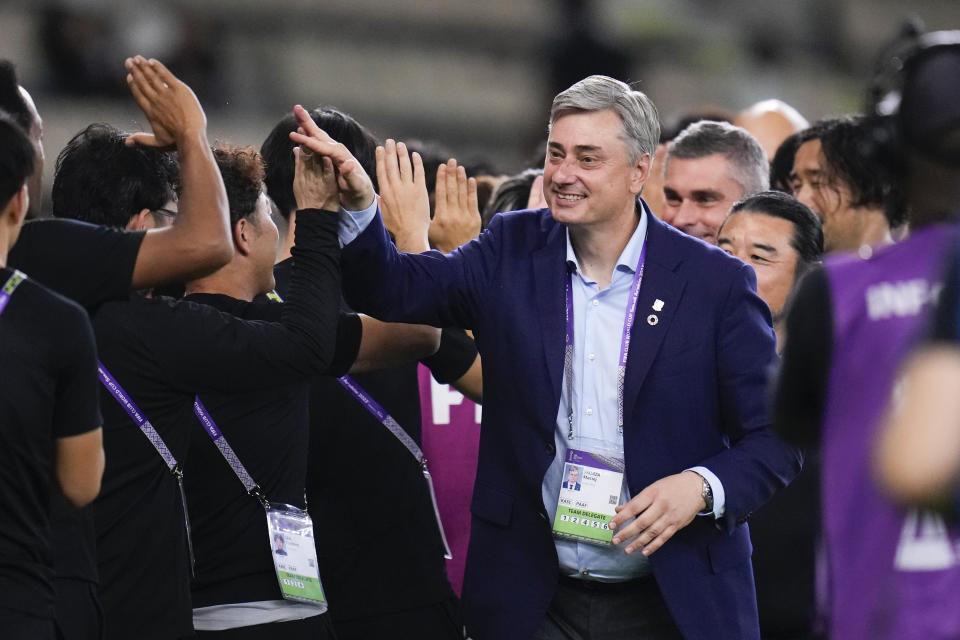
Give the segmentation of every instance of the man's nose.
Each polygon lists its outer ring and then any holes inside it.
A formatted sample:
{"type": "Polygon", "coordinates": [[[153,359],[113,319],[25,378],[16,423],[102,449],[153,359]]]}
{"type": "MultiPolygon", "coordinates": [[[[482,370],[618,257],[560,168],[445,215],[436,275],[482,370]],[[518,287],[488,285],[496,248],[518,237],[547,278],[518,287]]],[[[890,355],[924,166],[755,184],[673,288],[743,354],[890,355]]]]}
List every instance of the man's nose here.
{"type": "Polygon", "coordinates": [[[680,205],[675,210],[675,214],[672,223],[674,227],[682,229],[696,224],[699,220],[699,216],[693,204],[688,200],[683,200],[680,205]]]}

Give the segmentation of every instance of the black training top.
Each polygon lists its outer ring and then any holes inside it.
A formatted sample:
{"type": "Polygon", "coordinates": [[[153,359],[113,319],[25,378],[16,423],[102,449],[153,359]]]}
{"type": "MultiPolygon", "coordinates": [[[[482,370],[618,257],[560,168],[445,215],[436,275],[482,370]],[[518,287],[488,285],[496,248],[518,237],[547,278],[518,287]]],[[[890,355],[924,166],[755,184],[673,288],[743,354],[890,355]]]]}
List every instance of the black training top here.
{"type": "MultiPolygon", "coordinates": [[[[91,314],[105,301],[126,299],[129,295],[134,267],[145,232],[128,232],[66,219],[43,219],[25,223],[9,257],[9,265],[25,272],[35,281],[78,303],[91,314]]],[[[77,510],[58,491],[53,494],[52,525],[52,545],[56,577],[97,582],[95,539],[89,508],[77,510]]]]}
{"type": "MultiPolygon", "coordinates": [[[[50,543],[50,512],[52,495],[59,492],[54,483],[54,439],[88,432],[101,426],[97,404],[96,354],[91,327],[86,314],[79,306],[28,279],[19,285],[0,317],[0,491],[0,593],[4,594],[0,610],[0,629],[5,628],[3,610],[12,610],[43,618],[53,618],[53,570],[50,543]]],[[[0,267],[0,286],[13,274],[10,269],[0,267]]]]}
{"type": "MultiPolygon", "coordinates": [[[[318,378],[310,386],[310,450],[307,487],[310,514],[313,519],[320,572],[334,621],[369,617],[433,604],[454,596],[445,573],[442,544],[436,526],[431,503],[418,463],[397,439],[333,378],[318,378]]],[[[421,414],[416,363],[352,376],[419,444],[421,440],[421,414]]],[[[274,267],[279,292],[282,297],[292,261],[285,261],[274,267]]]]}
{"type": "Polygon", "coordinates": [[[32,279],[73,300],[92,313],[104,301],[125,299],[129,294],[134,266],[145,232],[128,232],[68,219],[44,219],[26,222],[10,254],[8,264],[29,274],[32,279]]]}
{"type": "MultiPolygon", "coordinates": [[[[190,433],[190,457],[185,467],[185,481],[197,566],[192,588],[193,608],[222,604],[282,599],[274,568],[263,506],[249,494],[198,421],[194,419],[190,433]]],[[[307,385],[305,381],[280,387],[270,386],[244,393],[204,393],[200,395],[202,402],[242,464],[270,501],[304,507],[308,443],[307,385]]],[[[265,320],[279,319],[283,305],[274,303],[251,303],[223,295],[195,294],[185,299],[211,306],[238,317],[265,320]]],[[[353,314],[341,314],[337,336],[336,353],[327,375],[340,376],[349,369],[358,351],[362,329],[359,318],[353,314]]],[[[263,373],[265,378],[277,375],[272,371],[263,373]]]]}
{"type": "MultiPolygon", "coordinates": [[[[333,357],[337,318],[336,298],[339,285],[337,214],[305,210],[298,218],[295,253],[298,259],[289,299],[283,307],[280,323],[242,320],[206,305],[181,300],[136,298],[128,302],[104,304],[93,320],[101,361],[142,410],[180,462],[185,463],[191,431],[197,428],[191,406],[195,393],[257,391],[269,386],[286,386],[327,369],[333,357]]],[[[183,509],[177,483],[160,456],[117,401],[104,390],[101,396],[107,464],[101,493],[94,505],[99,569],[107,638],[163,639],[188,635],[192,632],[192,606],[183,509]]]]}
{"type": "Polygon", "coordinates": [[[833,355],[833,325],[831,296],[826,271],[821,267],[807,274],[800,283],[786,320],[786,339],[782,361],[775,387],[774,410],[774,425],[780,436],[789,443],[799,446],[818,447],[820,443],[827,392],[827,386],[833,355]]]}

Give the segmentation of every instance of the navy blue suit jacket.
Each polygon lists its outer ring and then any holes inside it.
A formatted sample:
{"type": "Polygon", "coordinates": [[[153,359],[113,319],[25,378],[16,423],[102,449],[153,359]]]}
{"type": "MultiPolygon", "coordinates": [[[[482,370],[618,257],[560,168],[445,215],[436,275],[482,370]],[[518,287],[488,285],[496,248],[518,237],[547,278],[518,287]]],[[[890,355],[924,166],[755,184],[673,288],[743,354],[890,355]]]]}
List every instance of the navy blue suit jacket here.
{"type": "MultiPolygon", "coordinates": [[[[747,517],[800,470],[801,456],[771,435],[766,408],[766,377],[776,353],[768,308],[755,293],[755,276],[751,268],[716,248],[678,232],[648,213],[647,258],[625,378],[624,439],[627,482],[634,495],[656,480],[701,464],[720,478],[727,498],[724,518],[698,517],[650,557],[655,577],[676,623],[687,638],[759,638],[747,517]],[[656,299],[664,302],[655,325],[647,321],[656,299]]],[[[555,455],[554,438],[563,371],[566,263],[565,228],[546,209],[497,215],[482,236],[448,255],[433,252],[417,255],[397,253],[378,217],[342,252],[344,288],[351,306],[382,319],[473,329],[483,361],[483,415],[478,468],[473,498],[471,537],[463,591],[463,607],[469,634],[476,640],[527,639],[541,623],[558,584],[558,560],[540,490],[544,475],[555,455]]]]}

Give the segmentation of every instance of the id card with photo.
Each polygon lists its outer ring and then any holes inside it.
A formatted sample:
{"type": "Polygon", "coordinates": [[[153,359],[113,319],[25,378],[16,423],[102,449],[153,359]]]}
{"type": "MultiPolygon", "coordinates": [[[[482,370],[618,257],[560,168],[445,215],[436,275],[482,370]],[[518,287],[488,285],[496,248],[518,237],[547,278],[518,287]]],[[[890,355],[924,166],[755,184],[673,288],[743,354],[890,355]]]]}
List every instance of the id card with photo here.
{"type": "Polygon", "coordinates": [[[319,576],[314,538],[312,521],[307,512],[288,505],[271,505],[266,512],[271,551],[280,588],[285,599],[316,605],[326,612],[327,604],[319,576]]]}
{"type": "Polygon", "coordinates": [[[563,471],[563,478],[559,492],[557,509],[554,520],[553,532],[556,537],[605,546],[612,546],[612,532],[609,528],[609,522],[616,513],[615,508],[620,502],[624,470],[624,462],[622,457],[568,448],[563,471]]]}

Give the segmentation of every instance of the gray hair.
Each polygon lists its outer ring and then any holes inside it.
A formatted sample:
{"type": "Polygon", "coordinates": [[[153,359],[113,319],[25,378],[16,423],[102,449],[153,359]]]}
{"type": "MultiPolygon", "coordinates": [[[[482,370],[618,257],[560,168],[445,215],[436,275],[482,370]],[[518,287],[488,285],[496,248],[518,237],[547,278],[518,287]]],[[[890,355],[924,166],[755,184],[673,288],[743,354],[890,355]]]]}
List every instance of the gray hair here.
{"type": "Polygon", "coordinates": [[[561,117],[570,113],[602,111],[608,109],[614,111],[621,119],[623,131],[622,139],[627,144],[630,162],[635,164],[645,154],[653,155],[659,142],[660,126],[656,107],[644,93],[633,89],[625,83],[604,75],[593,75],[576,83],[556,96],[551,107],[550,120],[550,127],[561,117]]]}
{"type": "Polygon", "coordinates": [[[665,164],[665,168],[672,158],[685,159],[697,159],[716,154],[725,156],[732,170],[732,178],[744,189],[743,198],[769,189],[769,165],[765,152],[759,142],[746,130],[728,123],[706,120],[693,123],[687,127],[673,140],[668,149],[665,164]]]}

